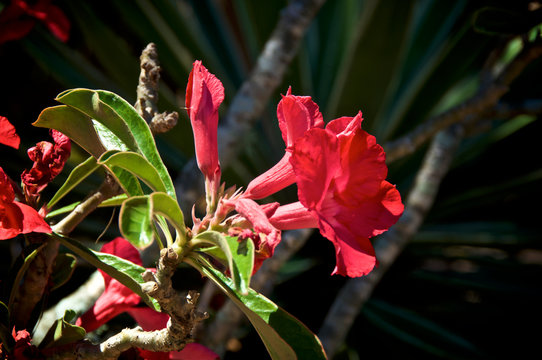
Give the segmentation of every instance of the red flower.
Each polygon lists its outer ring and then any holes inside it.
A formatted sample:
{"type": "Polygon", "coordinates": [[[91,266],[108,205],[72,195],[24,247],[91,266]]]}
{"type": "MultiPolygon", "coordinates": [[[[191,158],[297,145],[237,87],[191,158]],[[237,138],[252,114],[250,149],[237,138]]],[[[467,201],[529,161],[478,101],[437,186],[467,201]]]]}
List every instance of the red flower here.
{"type": "Polygon", "coordinates": [[[0,116],[0,143],[14,148],[17,150],[20,144],[20,139],[15,130],[14,126],[10,123],[6,117],[0,116]]]}
{"type": "MultiPolygon", "coordinates": [[[[168,314],[158,312],[145,306],[139,306],[141,298],[119,282],[100,270],[104,278],[105,288],[104,292],[97,300],[93,307],[84,314],[76,321],[76,325],[83,327],[88,332],[96,329],[121,313],[128,312],[145,331],[151,331],[165,328],[169,318],[168,314]]],[[[202,345],[193,343],[188,345],[180,351],[164,352],[155,352],[139,350],[140,355],[145,359],[159,360],[157,359],[210,360],[219,359],[216,354],[202,345]]],[[[102,247],[101,251],[121,257],[138,265],[142,265],[141,257],[137,249],[126,240],[118,237],[102,247]]]]}
{"type": "Polygon", "coordinates": [[[333,242],[335,247],[337,264],[333,273],[353,277],[361,276],[369,273],[376,264],[375,254],[369,238],[384,232],[397,221],[403,211],[400,195],[394,186],[385,180],[387,173],[384,150],[376,143],[376,139],[361,129],[362,116],[360,112],[355,118],[345,117],[331,121],[324,129],[311,129],[301,138],[296,141],[292,153],[291,163],[295,172],[300,203],[294,204],[279,208],[270,220],[273,225],[280,229],[300,228],[310,223],[309,213],[317,220],[317,225],[323,235],[333,242]]]}
{"type": "Polygon", "coordinates": [[[70,155],[71,149],[71,143],[68,137],[61,133],[52,129],[50,132],[54,140],[54,145],[49,142],[44,141],[40,142],[34,147],[30,148],[27,152],[30,159],[35,162],[30,170],[25,170],[21,176],[27,195],[36,196],[62,171],[65,163],[70,155]]]}
{"type": "Polygon", "coordinates": [[[294,183],[295,181],[295,175],[290,163],[291,151],[296,140],[304,135],[306,131],[312,128],[323,128],[324,124],[322,115],[317,104],[312,101],[310,96],[295,96],[291,94],[291,88],[289,88],[286,94],[279,103],[277,107],[277,116],[279,124],[286,147],[286,152],[282,159],[273,167],[250,182],[243,196],[252,199],[262,199],[294,183]]]}
{"type": "Polygon", "coordinates": [[[38,213],[35,209],[25,204],[15,201],[15,194],[10,180],[0,166],[0,240],[10,239],[20,234],[26,234],[31,232],[52,233],[51,228],[38,213]]]}
{"type": "Polygon", "coordinates": [[[218,108],[224,99],[224,89],[222,83],[202,65],[201,61],[195,61],[189,79],[186,91],[186,97],[185,102],[193,130],[196,153],[196,157],[198,166],[204,175],[206,180],[206,189],[208,201],[214,206],[220,181],[221,171],[218,156],[217,139],[218,117],[218,108]]]}
{"type": "Polygon", "coordinates": [[[43,22],[55,37],[64,42],[69,39],[70,22],[60,8],[54,5],[50,4],[51,0],[39,0],[30,5],[28,1],[21,0],[12,0],[10,5],[6,6],[0,14],[0,44],[12,40],[16,40],[25,36],[31,31],[37,20],[43,22]]]}

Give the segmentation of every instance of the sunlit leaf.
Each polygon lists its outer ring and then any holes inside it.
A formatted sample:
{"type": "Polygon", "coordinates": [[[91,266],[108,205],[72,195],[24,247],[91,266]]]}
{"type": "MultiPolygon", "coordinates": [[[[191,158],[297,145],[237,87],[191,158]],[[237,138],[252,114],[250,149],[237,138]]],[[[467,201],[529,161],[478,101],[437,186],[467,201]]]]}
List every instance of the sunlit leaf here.
{"type": "Polygon", "coordinates": [[[101,158],[98,163],[105,165],[108,167],[115,167],[120,168],[129,172],[140,179],[154,191],[162,192],[166,192],[165,186],[156,169],[140,154],[132,152],[118,152],[104,159],[101,158]]]}
{"type": "Polygon", "coordinates": [[[66,237],[55,234],[56,238],[67,248],[86,261],[97,268],[103,271],[130,289],[135,293],[140,296],[145,303],[159,312],[160,308],[157,302],[142,291],[140,284],[144,282],[141,275],[146,269],[129,261],[111,254],[104,253],[93,251],[76,241],[66,237]]]}
{"type": "Polygon", "coordinates": [[[95,129],[94,128],[90,117],[71,107],[63,105],[50,107],[43,110],[33,125],[38,127],[53,128],[63,133],[78,144],[93,156],[97,158],[106,150],[100,141],[95,129]]]}
{"type": "Polygon", "coordinates": [[[156,147],[155,141],[149,127],[145,121],[130,104],[116,94],[102,90],[75,89],[66,91],[58,95],[56,100],[60,102],[73,107],[84,113],[105,126],[117,137],[124,143],[128,150],[142,154],[154,167],[160,175],[169,195],[175,197],[175,190],[170,176],[161,159],[156,147]]]}
{"type": "Polygon", "coordinates": [[[208,262],[201,258],[191,258],[186,260],[217,285],[244,313],[258,332],[268,351],[273,359],[326,359],[326,355],[318,338],[305,325],[262,295],[250,289],[247,295],[243,295],[236,291],[232,280],[213,268],[208,262]]]}
{"type": "Polygon", "coordinates": [[[128,198],[123,204],[119,216],[119,227],[124,238],[138,248],[144,248],[150,245],[154,238],[154,234],[152,224],[153,218],[151,201],[148,196],[139,196],[128,198]]]}

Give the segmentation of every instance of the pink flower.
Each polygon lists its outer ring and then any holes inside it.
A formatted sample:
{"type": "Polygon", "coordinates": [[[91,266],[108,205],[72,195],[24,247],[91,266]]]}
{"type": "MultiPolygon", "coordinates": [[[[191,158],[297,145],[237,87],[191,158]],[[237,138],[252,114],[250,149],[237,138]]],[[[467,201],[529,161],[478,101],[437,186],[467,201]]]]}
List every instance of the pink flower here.
{"type": "Polygon", "coordinates": [[[10,123],[6,117],[0,116],[0,143],[14,148],[17,150],[20,144],[20,139],[16,132],[14,126],[10,123]]]}
{"type": "Polygon", "coordinates": [[[210,200],[212,206],[216,205],[216,196],[220,183],[221,170],[218,157],[217,140],[218,116],[218,108],[224,99],[224,89],[222,83],[202,65],[201,61],[195,61],[189,79],[186,91],[186,97],[185,102],[193,130],[196,153],[196,157],[199,168],[205,176],[208,205],[210,200]]]}
{"type": "Polygon", "coordinates": [[[68,137],[61,133],[55,130],[51,130],[50,133],[54,140],[54,145],[46,141],[39,142],[35,147],[30,148],[27,152],[30,159],[35,162],[30,170],[25,170],[21,176],[27,195],[36,196],[62,171],[65,163],[70,155],[71,149],[71,143],[68,137]]]}
{"type": "Polygon", "coordinates": [[[376,139],[361,129],[362,116],[359,112],[355,118],[345,117],[331,121],[324,129],[313,128],[296,141],[293,148],[291,162],[295,173],[300,202],[280,207],[271,218],[270,222],[279,229],[288,229],[304,227],[311,224],[310,215],[314,216],[313,225],[317,225],[321,233],[335,245],[337,265],[333,273],[354,277],[368,274],[376,264],[375,254],[369,238],[384,232],[398,220],[403,211],[400,195],[394,186],[385,180],[387,173],[384,150],[376,143],[376,139]]]}
{"type": "Polygon", "coordinates": [[[52,231],[50,227],[38,213],[35,209],[21,202],[15,201],[15,193],[10,179],[4,172],[0,166],[0,240],[10,239],[20,234],[26,234],[32,232],[51,233],[52,231]]]}
{"type": "Polygon", "coordinates": [[[262,199],[294,183],[295,181],[295,176],[290,162],[291,154],[295,141],[304,135],[306,131],[312,128],[323,128],[324,124],[322,115],[317,104],[312,101],[310,96],[296,96],[291,94],[291,88],[289,88],[286,94],[279,103],[277,107],[277,116],[279,124],[286,147],[286,152],[282,159],[273,167],[250,182],[243,196],[252,199],[262,199]]]}
{"type": "Polygon", "coordinates": [[[61,41],[66,42],[69,37],[70,23],[61,9],[54,5],[50,4],[51,0],[39,0],[34,2],[30,2],[23,0],[12,0],[10,4],[4,8],[0,15],[0,44],[4,43],[8,41],[20,39],[28,34],[34,26],[37,20],[45,24],[49,31],[61,41]]]}
{"type": "MultiPolygon", "coordinates": [[[[83,327],[88,332],[96,329],[121,313],[128,312],[145,331],[151,331],[165,328],[169,319],[167,314],[158,312],[145,306],[140,306],[141,298],[119,282],[100,270],[104,278],[105,288],[104,292],[92,307],[76,321],[76,325],[83,327]]],[[[139,350],[140,357],[155,360],[162,359],[203,360],[214,360],[219,358],[216,354],[202,345],[193,343],[187,345],[181,351],[163,352],[155,352],[139,350]]],[[[138,265],[142,265],[141,257],[137,249],[126,240],[118,237],[102,247],[101,251],[121,257],[138,265]]]]}

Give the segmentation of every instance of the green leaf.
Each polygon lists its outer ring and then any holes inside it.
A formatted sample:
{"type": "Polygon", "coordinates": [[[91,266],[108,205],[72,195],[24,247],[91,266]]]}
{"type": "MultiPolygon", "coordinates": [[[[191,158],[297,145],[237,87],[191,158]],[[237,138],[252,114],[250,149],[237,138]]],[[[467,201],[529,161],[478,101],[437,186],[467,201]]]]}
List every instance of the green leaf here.
{"type": "Polygon", "coordinates": [[[43,110],[33,125],[39,127],[56,129],[64,134],[74,141],[94,157],[97,158],[106,150],[102,144],[95,130],[90,117],[79,111],[71,107],[63,105],[50,107],[43,110]]]}
{"type": "Polygon", "coordinates": [[[86,160],[74,168],[64,183],[61,187],[51,199],[47,204],[47,208],[51,208],[61,199],[87,177],[99,168],[100,166],[94,157],[91,157],[86,160]]]}
{"type": "Polygon", "coordinates": [[[72,310],[66,310],[65,314],[62,318],[55,321],[49,329],[39,346],[41,349],[61,346],[85,339],[86,332],[83,328],[69,323],[76,317],[76,313],[72,310]]]}
{"type": "Polygon", "coordinates": [[[9,312],[8,308],[4,303],[0,301],[0,340],[3,346],[6,350],[10,351],[14,344],[14,340],[12,336],[11,328],[9,318],[9,312]]]}
{"type": "Polygon", "coordinates": [[[250,282],[254,265],[254,242],[249,238],[239,241],[237,237],[225,236],[232,253],[234,267],[232,273],[236,287],[243,295],[247,295],[249,290],[250,282]]]}
{"type": "Polygon", "coordinates": [[[161,215],[168,219],[170,223],[174,226],[178,233],[183,239],[186,238],[186,226],[184,222],[184,216],[181,210],[177,201],[169,195],[163,192],[156,192],[150,195],[150,199],[152,206],[152,212],[154,216],[154,214],[161,215]]]}
{"type": "Polygon", "coordinates": [[[76,263],[76,258],[73,254],[61,253],[56,257],[51,278],[52,286],[51,290],[55,290],[67,282],[71,277],[74,271],[76,263]]]}
{"type": "Polygon", "coordinates": [[[116,94],[102,90],[76,89],[66,91],[58,95],[56,100],[67,105],[74,107],[104,125],[125,144],[130,151],[140,153],[153,165],[160,175],[166,187],[168,194],[175,198],[175,191],[173,183],[165,166],[157,150],[155,142],[149,127],[145,121],[130,104],[116,94]]]}
{"type": "Polygon", "coordinates": [[[192,240],[198,240],[215,246],[198,249],[200,251],[212,256],[227,266],[235,289],[244,295],[248,295],[249,286],[254,264],[254,244],[251,239],[247,239],[239,241],[237,237],[225,236],[221,233],[214,231],[205,231],[195,236],[192,240]]]}
{"type": "Polygon", "coordinates": [[[104,201],[98,206],[101,207],[106,207],[117,206],[121,206],[123,202],[127,199],[127,195],[125,194],[122,194],[115,196],[104,201]]]}
{"type": "Polygon", "coordinates": [[[129,261],[113,255],[94,251],[87,248],[74,240],[55,234],[56,238],[67,248],[97,268],[103,271],[130,289],[135,293],[140,296],[145,303],[155,310],[160,311],[160,308],[156,300],[150,297],[142,291],[140,284],[144,282],[141,275],[146,269],[129,261]]]}
{"type": "Polygon", "coordinates": [[[149,196],[137,196],[127,199],[123,204],[119,216],[119,224],[120,230],[124,238],[138,248],[144,248],[150,245],[153,240],[153,229],[152,222],[153,218],[151,202],[149,196]]]}
{"type": "Polygon", "coordinates": [[[92,123],[97,134],[101,142],[107,150],[129,151],[130,149],[122,140],[104,125],[98,121],[92,120],[92,123]]]}
{"type": "Polygon", "coordinates": [[[248,295],[243,295],[234,290],[233,281],[215,269],[202,257],[194,258],[190,257],[185,260],[216,284],[243,312],[248,318],[257,331],[265,345],[272,359],[305,359],[309,360],[326,359],[326,355],[318,338],[304,324],[262,295],[249,288],[248,295]]]}
{"type": "Polygon", "coordinates": [[[165,186],[156,169],[151,165],[149,161],[139,154],[134,152],[118,152],[104,159],[100,158],[97,164],[102,164],[110,168],[116,167],[124,169],[140,179],[153,190],[159,192],[166,192],[165,186]]]}

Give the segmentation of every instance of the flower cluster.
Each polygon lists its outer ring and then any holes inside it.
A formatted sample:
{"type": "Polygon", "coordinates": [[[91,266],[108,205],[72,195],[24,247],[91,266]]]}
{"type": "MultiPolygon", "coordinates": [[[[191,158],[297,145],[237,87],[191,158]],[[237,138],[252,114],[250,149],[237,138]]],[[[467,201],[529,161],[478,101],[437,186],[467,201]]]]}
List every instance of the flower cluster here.
{"type": "Polygon", "coordinates": [[[186,95],[186,104],[194,132],[198,165],[205,177],[207,196],[207,213],[203,220],[194,217],[194,235],[209,228],[224,229],[252,237],[257,248],[255,271],[265,258],[272,256],[275,247],[280,241],[280,230],[315,227],[334,244],[336,255],[336,266],[333,274],[356,277],[368,274],[376,264],[375,254],[369,238],[382,233],[395,223],[404,211],[400,195],[396,188],[385,180],[387,173],[384,150],[376,142],[375,138],[361,129],[362,117],[361,111],[354,117],[342,117],[331,121],[325,126],[318,106],[310,97],[292,95],[290,88],[278,104],[277,116],[285,147],[285,154],[276,165],[249,183],[245,192],[224,191],[220,185],[220,169],[217,146],[218,108],[224,97],[224,90],[220,81],[203,66],[200,61],[196,61],[191,72],[186,95]],[[299,201],[283,205],[277,203],[259,204],[255,201],[269,196],[295,183],[297,184],[299,201]],[[234,209],[238,214],[227,217],[234,209]],[[247,228],[255,231],[246,233],[247,228]]]}

